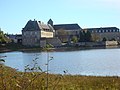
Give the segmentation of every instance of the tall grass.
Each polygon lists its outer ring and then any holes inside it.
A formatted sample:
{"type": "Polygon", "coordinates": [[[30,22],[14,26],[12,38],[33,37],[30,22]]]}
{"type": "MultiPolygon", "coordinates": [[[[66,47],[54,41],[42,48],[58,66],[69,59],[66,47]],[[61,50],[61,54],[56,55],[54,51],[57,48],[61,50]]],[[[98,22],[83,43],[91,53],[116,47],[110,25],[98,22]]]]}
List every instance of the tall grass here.
{"type": "MultiPolygon", "coordinates": [[[[70,75],[58,75],[48,74],[49,79],[48,86],[48,90],[120,90],[120,78],[118,77],[100,77],[90,76],[70,75]]],[[[44,72],[33,72],[19,72],[14,69],[7,67],[3,65],[0,65],[0,90],[47,90],[46,85],[46,73],[44,72]]]]}

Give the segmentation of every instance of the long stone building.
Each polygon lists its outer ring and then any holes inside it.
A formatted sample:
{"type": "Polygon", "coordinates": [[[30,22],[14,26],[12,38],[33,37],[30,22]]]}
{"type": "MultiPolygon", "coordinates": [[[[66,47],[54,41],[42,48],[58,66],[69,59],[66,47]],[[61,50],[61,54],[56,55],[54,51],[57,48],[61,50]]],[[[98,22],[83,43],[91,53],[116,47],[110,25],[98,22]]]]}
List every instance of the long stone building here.
{"type": "Polygon", "coordinates": [[[104,39],[108,40],[106,41],[115,40],[120,42],[120,33],[118,28],[116,27],[109,27],[93,28],[89,28],[83,29],[77,24],[60,24],[54,25],[52,20],[50,19],[47,24],[45,24],[40,21],[33,20],[33,21],[31,20],[30,19],[22,30],[22,44],[28,46],[37,46],[44,47],[48,44],[50,44],[57,47],[62,45],[61,41],[62,42],[70,42],[72,38],[72,37],[76,37],[79,38],[80,36],[80,31],[86,30],[90,32],[91,32],[93,42],[94,41],[103,41],[103,39],[104,39]]]}
{"type": "Polygon", "coordinates": [[[50,23],[51,27],[52,25],[55,30],[55,36],[59,38],[62,42],[67,42],[71,40],[72,38],[72,37],[76,36],[74,37],[79,37],[80,33],[80,29],[81,31],[82,29],[77,23],[73,24],[61,24],[53,25],[53,21],[50,19],[48,22],[49,25],[50,23]]]}
{"type": "Polygon", "coordinates": [[[25,26],[22,30],[22,43],[23,45],[32,46],[41,46],[42,47],[46,45],[46,39],[52,39],[54,37],[54,33],[55,31],[51,25],[49,24],[45,24],[40,21],[35,21],[37,20],[31,21],[33,20],[29,20],[25,26]]]}
{"type": "Polygon", "coordinates": [[[80,34],[81,27],[77,24],[57,24],[59,25],[54,25],[55,33],[56,36],[63,42],[69,42],[73,37],[77,37],[78,38],[80,34]]]}
{"type": "Polygon", "coordinates": [[[82,30],[89,30],[87,31],[91,32],[93,40],[94,41],[102,41],[104,38],[109,41],[113,40],[120,41],[120,35],[119,28],[115,27],[103,27],[99,28],[87,28],[82,30]]]}

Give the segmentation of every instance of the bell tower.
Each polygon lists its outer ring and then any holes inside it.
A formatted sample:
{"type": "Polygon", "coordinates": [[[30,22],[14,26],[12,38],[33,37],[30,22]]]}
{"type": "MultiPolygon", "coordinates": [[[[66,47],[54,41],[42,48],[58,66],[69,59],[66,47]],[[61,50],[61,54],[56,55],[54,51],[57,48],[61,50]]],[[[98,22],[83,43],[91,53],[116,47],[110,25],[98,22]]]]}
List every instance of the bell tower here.
{"type": "Polygon", "coordinates": [[[52,19],[49,19],[49,21],[47,23],[51,25],[52,26],[53,26],[53,22],[52,19]]]}

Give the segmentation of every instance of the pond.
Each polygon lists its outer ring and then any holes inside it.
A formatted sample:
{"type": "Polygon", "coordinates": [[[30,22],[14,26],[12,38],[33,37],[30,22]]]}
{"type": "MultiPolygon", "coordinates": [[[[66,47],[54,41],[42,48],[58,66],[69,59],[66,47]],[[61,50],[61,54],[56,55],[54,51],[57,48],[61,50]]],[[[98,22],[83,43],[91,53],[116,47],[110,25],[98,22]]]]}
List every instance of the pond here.
{"type": "Polygon", "coordinates": [[[53,58],[49,63],[49,73],[58,74],[64,74],[64,70],[65,72],[66,70],[67,74],[78,75],[85,75],[102,76],[120,76],[120,50],[119,48],[117,49],[96,49],[82,50],[74,51],[56,52],[24,52],[16,51],[12,52],[0,53],[0,56],[8,56],[3,58],[5,61],[5,65],[19,70],[20,71],[24,71],[26,65],[33,67],[36,62],[37,62],[37,65],[40,66],[43,71],[47,70],[46,69],[47,57],[53,57],[53,58]],[[34,59],[37,58],[36,60],[34,59]]]}

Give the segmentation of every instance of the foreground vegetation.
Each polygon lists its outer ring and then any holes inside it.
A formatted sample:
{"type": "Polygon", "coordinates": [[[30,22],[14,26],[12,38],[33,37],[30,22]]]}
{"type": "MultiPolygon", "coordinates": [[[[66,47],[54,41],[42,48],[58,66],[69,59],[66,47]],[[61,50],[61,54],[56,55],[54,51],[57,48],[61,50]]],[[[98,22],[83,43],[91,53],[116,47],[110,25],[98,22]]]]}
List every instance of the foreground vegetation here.
{"type": "Polygon", "coordinates": [[[47,86],[47,81],[46,72],[42,72],[42,71],[38,73],[39,72],[19,72],[14,69],[7,67],[1,64],[0,65],[0,90],[120,90],[120,78],[118,77],[100,77],[90,76],[70,75],[58,75],[48,74],[48,84],[47,86]]]}
{"type": "Polygon", "coordinates": [[[7,37],[1,29],[0,27],[0,45],[2,43],[6,43],[10,42],[9,38],[7,37]]]}

